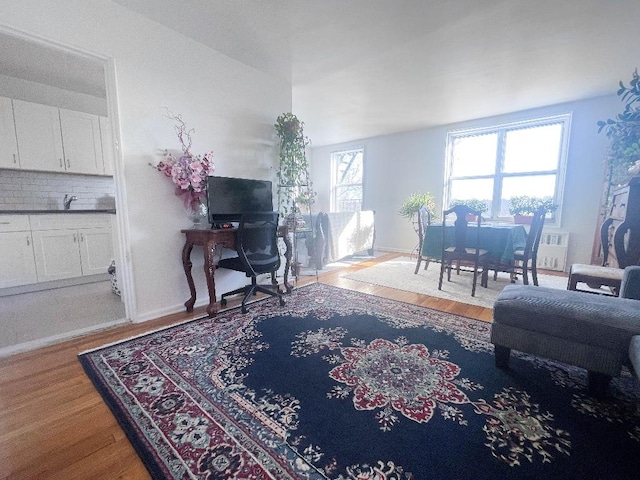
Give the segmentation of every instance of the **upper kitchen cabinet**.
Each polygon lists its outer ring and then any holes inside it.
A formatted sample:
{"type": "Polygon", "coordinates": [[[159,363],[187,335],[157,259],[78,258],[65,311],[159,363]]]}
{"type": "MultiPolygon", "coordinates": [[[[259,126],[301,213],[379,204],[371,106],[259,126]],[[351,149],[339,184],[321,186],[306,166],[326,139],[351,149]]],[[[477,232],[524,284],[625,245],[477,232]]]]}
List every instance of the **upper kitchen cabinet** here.
{"type": "Polygon", "coordinates": [[[20,168],[20,163],[18,153],[17,144],[14,121],[12,100],[10,98],[0,97],[0,168],[20,168]]]}
{"type": "Polygon", "coordinates": [[[59,109],[55,107],[27,102],[13,99],[16,134],[20,156],[20,167],[24,169],[62,172],[66,170],[63,154],[63,148],[60,124],[59,109]]]}
{"type": "Polygon", "coordinates": [[[66,172],[88,174],[104,174],[102,143],[100,131],[99,116],[71,110],[60,109],[60,121],[62,134],[66,172]]]}
{"type": "MultiPolygon", "coordinates": [[[[18,163],[7,164],[0,159],[0,167],[31,170],[100,175],[113,173],[106,172],[103,157],[103,144],[101,136],[100,121],[97,115],[13,99],[13,115],[15,122],[15,135],[19,154],[18,163]]],[[[13,160],[12,154],[9,160],[13,160]]]]}

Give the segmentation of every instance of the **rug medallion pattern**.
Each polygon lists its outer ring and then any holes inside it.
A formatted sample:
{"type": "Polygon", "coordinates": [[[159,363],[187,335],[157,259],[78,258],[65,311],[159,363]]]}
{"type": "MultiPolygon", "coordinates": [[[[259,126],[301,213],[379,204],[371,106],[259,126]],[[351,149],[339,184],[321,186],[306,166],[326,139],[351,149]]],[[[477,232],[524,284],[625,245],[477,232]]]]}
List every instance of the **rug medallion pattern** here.
{"type": "Polygon", "coordinates": [[[509,371],[494,368],[489,324],[425,308],[318,284],[294,290],[284,308],[269,300],[254,303],[246,315],[234,310],[146,335],[80,355],[81,362],[155,478],[252,479],[336,479],[597,478],[636,478],[640,451],[640,389],[628,373],[613,381],[610,398],[597,400],[585,395],[586,373],[575,368],[514,352],[509,371]]]}

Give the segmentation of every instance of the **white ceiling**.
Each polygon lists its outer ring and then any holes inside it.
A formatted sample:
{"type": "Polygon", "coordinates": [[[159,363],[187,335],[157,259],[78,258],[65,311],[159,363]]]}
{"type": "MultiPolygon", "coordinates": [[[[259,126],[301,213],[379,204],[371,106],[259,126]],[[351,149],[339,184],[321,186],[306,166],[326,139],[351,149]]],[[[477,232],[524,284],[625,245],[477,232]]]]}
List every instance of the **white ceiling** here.
{"type": "MultiPolygon", "coordinates": [[[[113,0],[115,2],[255,68],[291,82],[293,111],[305,124],[305,132],[316,146],[345,142],[373,136],[440,125],[597,96],[615,93],[619,79],[628,82],[635,67],[640,64],[640,0],[209,0],[113,0]]],[[[101,94],[89,84],[102,73],[86,66],[93,74],[76,79],[69,76],[71,68],[65,62],[51,78],[58,74],[82,93],[101,94]]],[[[11,59],[3,43],[0,73],[13,69],[15,76],[28,76],[18,54],[11,59]]],[[[103,76],[98,83],[104,88],[103,76]]]]}

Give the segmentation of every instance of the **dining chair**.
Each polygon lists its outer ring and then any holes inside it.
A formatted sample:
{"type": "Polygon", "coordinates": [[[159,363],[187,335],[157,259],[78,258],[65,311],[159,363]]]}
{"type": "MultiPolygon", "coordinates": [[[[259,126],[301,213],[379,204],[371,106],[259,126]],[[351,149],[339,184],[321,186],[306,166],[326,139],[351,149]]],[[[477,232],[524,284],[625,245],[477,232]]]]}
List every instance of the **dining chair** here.
{"type": "Polygon", "coordinates": [[[417,230],[419,238],[418,251],[418,257],[416,266],[414,274],[418,273],[421,263],[424,259],[425,263],[424,270],[427,270],[430,260],[430,258],[422,254],[422,250],[424,242],[426,228],[430,225],[431,221],[431,215],[425,204],[418,210],[418,228],[417,230]]]}
{"type": "Polygon", "coordinates": [[[479,234],[481,226],[481,212],[472,209],[465,205],[457,205],[443,212],[443,216],[441,264],[438,289],[442,291],[442,285],[445,268],[447,270],[447,280],[451,281],[451,270],[453,262],[457,262],[458,270],[461,262],[473,266],[472,296],[475,296],[478,272],[478,268],[482,264],[482,271],[481,286],[487,288],[488,250],[479,248],[479,234]],[[455,214],[454,229],[454,241],[452,245],[447,242],[447,216],[455,214]],[[476,228],[468,228],[467,216],[471,217],[475,216],[476,228]]]}
{"type": "Polygon", "coordinates": [[[620,268],[608,267],[608,260],[610,241],[609,231],[613,222],[613,218],[606,218],[600,228],[601,248],[603,256],[603,265],[571,264],[567,288],[569,290],[584,291],[590,293],[599,293],[605,295],[618,295],[621,285],[624,270],[620,268]],[[582,290],[578,288],[578,283],[583,283],[587,285],[590,290],[582,290]]]}
{"type": "Polygon", "coordinates": [[[251,279],[251,283],[241,288],[223,294],[220,301],[223,308],[227,303],[227,296],[243,293],[244,295],[241,306],[242,313],[248,313],[246,304],[249,299],[258,292],[277,297],[281,306],[286,305],[283,296],[278,291],[278,285],[257,285],[257,275],[276,272],[280,266],[280,255],[277,244],[278,212],[250,212],[252,213],[242,213],[236,234],[236,248],[237,256],[220,260],[217,267],[243,272],[251,279]]]}
{"type": "Polygon", "coordinates": [[[539,207],[534,213],[530,229],[528,233],[526,243],[523,249],[518,249],[514,251],[513,257],[512,282],[517,274],[521,272],[523,279],[523,284],[528,286],[528,271],[531,270],[532,279],[535,286],[538,286],[537,267],[537,253],[540,242],[546,214],[548,210],[544,207],[539,207]]]}

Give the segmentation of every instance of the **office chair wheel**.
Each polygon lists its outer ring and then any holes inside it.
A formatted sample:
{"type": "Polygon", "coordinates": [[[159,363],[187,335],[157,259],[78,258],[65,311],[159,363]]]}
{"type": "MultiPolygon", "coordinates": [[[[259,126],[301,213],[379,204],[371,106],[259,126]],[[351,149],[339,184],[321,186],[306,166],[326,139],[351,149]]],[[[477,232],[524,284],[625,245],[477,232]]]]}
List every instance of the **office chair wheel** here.
{"type": "Polygon", "coordinates": [[[241,308],[241,312],[244,314],[248,313],[248,308],[243,305],[241,308]]]}
{"type": "Polygon", "coordinates": [[[285,300],[282,298],[280,298],[279,304],[281,305],[279,306],[284,306],[285,304],[285,300]]]}
{"type": "Polygon", "coordinates": [[[227,299],[223,298],[221,298],[220,303],[222,307],[226,307],[227,303],[227,299]]]}

